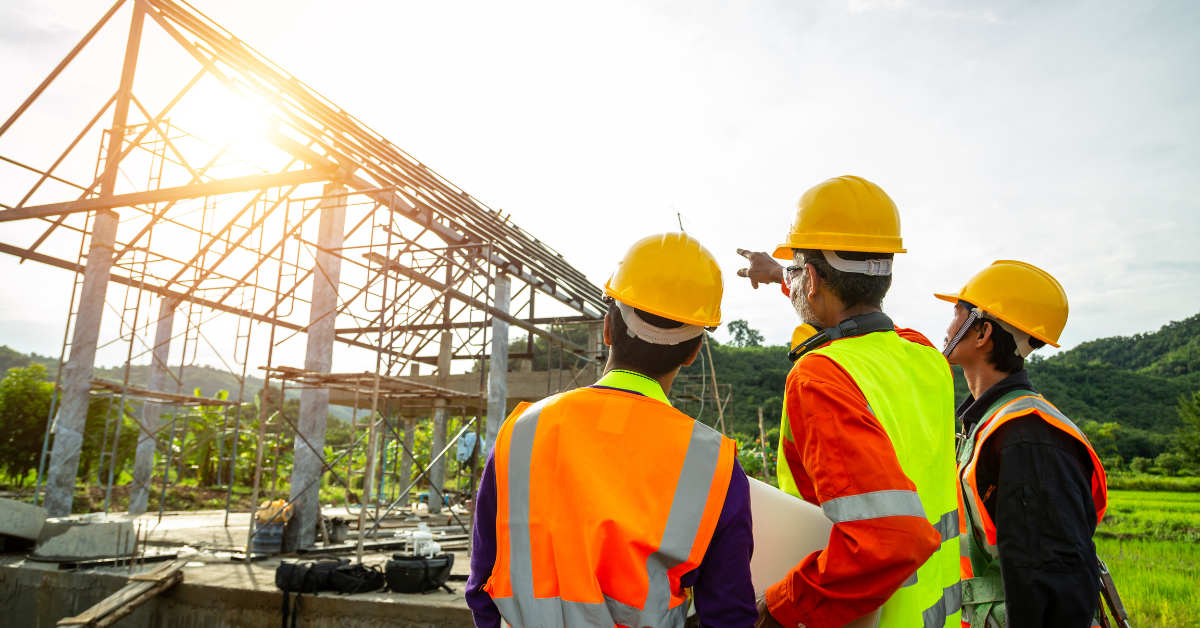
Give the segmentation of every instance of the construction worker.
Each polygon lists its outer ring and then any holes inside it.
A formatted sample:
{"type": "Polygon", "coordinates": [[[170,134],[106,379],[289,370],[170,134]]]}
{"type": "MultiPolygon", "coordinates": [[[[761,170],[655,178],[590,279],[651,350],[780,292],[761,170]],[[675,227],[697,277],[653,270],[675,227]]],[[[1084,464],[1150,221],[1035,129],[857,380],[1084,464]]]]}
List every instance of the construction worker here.
{"type": "Polygon", "coordinates": [[[749,565],[753,547],[748,481],[736,459],[736,443],[674,409],[666,396],[679,369],[695,361],[706,329],[720,324],[723,286],[720,268],[711,253],[686,233],[667,233],[641,239],[628,250],[604,288],[609,308],[604,320],[603,340],[611,349],[604,376],[594,385],[551,396],[535,404],[521,403],[502,425],[485,469],[477,499],[471,572],[465,596],[478,627],[496,628],[502,618],[514,628],[641,627],[682,628],[689,608],[687,588],[694,588],[697,614],[704,626],[750,628],[757,617],[749,565]]]}
{"type": "Polygon", "coordinates": [[[963,626],[1090,627],[1099,598],[1100,574],[1092,535],[1107,506],[1105,470],[1083,432],[1054,406],[1035,391],[1023,361],[1035,348],[1056,344],[1068,317],[1068,302],[1062,287],[1049,273],[1029,264],[1003,259],[974,275],[959,292],[935,296],[955,304],[944,351],[950,363],[962,366],[971,395],[956,409],[963,436],[957,456],[964,503],[962,525],[963,626]]]}
{"type": "Polygon", "coordinates": [[[953,384],[951,371],[935,346],[917,331],[898,328],[882,310],[882,302],[891,284],[894,254],[904,252],[897,207],[879,185],[848,175],[824,181],[803,194],[786,240],[772,255],[794,263],[784,269],[766,254],[739,250],[752,264],[738,273],[756,284],[779,282],[813,335],[791,352],[795,363],[787,378],[778,463],[779,488],[819,506],[834,524],[826,548],[807,556],[783,579],[758,598],[761,626],[837,628],[881,607],[881,627],[934,627],[959,625],[958,520],[954,462],[953,384]]]}

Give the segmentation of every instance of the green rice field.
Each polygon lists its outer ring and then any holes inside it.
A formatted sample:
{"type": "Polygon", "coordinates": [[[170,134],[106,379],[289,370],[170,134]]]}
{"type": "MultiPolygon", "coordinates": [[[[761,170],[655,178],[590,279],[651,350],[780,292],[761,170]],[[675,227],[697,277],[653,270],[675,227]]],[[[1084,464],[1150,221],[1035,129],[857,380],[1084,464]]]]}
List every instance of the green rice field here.
{"type": "Polygon", "coordinates": [[[1111,571],[1131,616],[1131,623],[1140,628],[1200,626],[1200,492],[1155,492],[1111,490],[1109,494],[1110,505],[1104,520],[1097,529],[1096,542],[1098,552],[1111,571]]]}

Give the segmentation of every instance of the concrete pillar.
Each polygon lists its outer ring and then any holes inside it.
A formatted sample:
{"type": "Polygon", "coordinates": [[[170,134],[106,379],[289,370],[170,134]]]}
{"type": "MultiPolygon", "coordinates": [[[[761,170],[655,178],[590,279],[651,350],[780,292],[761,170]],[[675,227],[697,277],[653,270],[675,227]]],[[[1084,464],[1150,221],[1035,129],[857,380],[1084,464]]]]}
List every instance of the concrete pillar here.
{"type": "MultiPolygon", "coordinates": [[[[71,352],[63,373],[61,401],[53,424],[54,443],[47,473],[44,505],[50,517],[64,517],[70,514],[86,418],[99,331],[114,253],[119,216],[113,210],[98,210],[94,220],[72,339],[71,352]]],[[[142,3],[136,3],[132,11],[131,22],[103,172],[100,179],[99,197],[104,198],[113,196],[124,139],[132,87],[135,74],[145,15],[142,3]]]]}
{"type": "MultiPolygon", "coordinates": [[[[415,433],[417,422],[416,418],[403,418],[403,440],[404,448],[401,453],[401,459],[399,469],[399,479],[402,490],[412,481],[413,460],[408,452],[412,451],[415,443],[415,433]]],[[[407,508],[409,504],[409,496],[411,491],[406,491],[398,497],[401,508],[407,508]]]]}
{"type": "Polygon", "coordinates": [[[54,441],[47,473],[44,506],[50,517],[64,517],[70,514],[86,420],[98,337],[113,258],[119,216],[111,210],[98,211],[93,223],[82,287],[73,331],[70,355],[63,374],[61,402],[56,414],[53,427],[54,441]]]}
{"type": "MultiPolygon", "coordinates": [[[[434,401],[433,432],[430,457],[436,456],[446,446],[448,421],[450,413],[446,399],[438,399],[434,401]]],[[[445,456],[429,467],[429,480],[431,485],[429,505],[429,513],[441,512],[442,502],[440,495],[444,485],[445,471],[445,456]],[[436,493],[431,487],[436,487],[436,493]]],[[[453,345],[453,333],[447,330],[442,332],[438,362],[436,385],[440,387],[446,387],[450,370],[453,345]]]]}
{"type": "MultiPolygon", "coordinates": [[[[135,457],[132,485],[128,513],[139,514],[146,512],[154,463],[154,456],[156,449],[156,434],[161,425],[160,418],[163,405],[155,402],[144,402],[142,409],[141,423],[135,457]]],[[[168,373],[168,365],[170,343],[173,331],[173,321],[178,301],[165,297],[160,303],[160,309],[155,329],[155,341],[152,351],[152,358],[148,374],[147,389],[153,391],[164,391],[168,373]]]]}
{"type": "MultiPolygon", "coordinates": [[[[492,320],[492,334],[489,364],[487,420],[486,441],[487,448],[483,452],[485,459],[495,441],[501,426],[506,417],[509,331],[509,323],[493,315],[492,320]]],[[[494,307],[503,312],[508,313],[510,309],[510,295],[511,279],[501,272],[495,279],[494,307]]]]}
{"type": "Polygon", "coordinates": [[[603,347],[603,321],[598,324],[592,324],[588,325],[588,333],[587,348],[589,357],[597,362],[594,364],[590,364],[586,367],[588,371],[587,376],[589,380],[587,383],[589,385],[597,381],[603,374],[603,362],[601,354],[603,347]]]}
{"type": "MultiPolygon", "coordinates": [[[[297,427],[299,434],[294,443],[294,462],[289,499],[294,502],[293,517],[286,528],[283,545],[286,552],[314,545],[320,513],[319,480],[323,470],[325,435],[330,394],[327,389],[302,389],[297,427]]],[[[319,248],[315,255],[317,270],[314,274],[305,364],[305,370],[331,373],[338,289],[342,258],[324,251],[337,251],[343,246],[345,230],[345,197],[325,198],[321,203],[317,244],[319,248]]],[[[330,183],[325,185],[323,195],[345,192],[345,186],[330,183]]]]}

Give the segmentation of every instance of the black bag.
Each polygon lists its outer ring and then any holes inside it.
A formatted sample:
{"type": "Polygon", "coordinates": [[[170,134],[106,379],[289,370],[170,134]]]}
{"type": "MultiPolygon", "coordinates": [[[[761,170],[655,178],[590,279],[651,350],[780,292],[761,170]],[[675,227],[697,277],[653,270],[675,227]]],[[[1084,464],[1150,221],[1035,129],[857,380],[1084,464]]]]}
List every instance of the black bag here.
{"type": "Polygon", "coordinates": [[[377,566],[365,566],[361,564],[347,564],[339,566],[331,572],[329,577],[330,589],[342,594],[353,594],[377,591],[385,587],[385,575],[377,566]]]}
{"type": "Polygon", "coordinates": [[[289,615],[291,628],[295,628],[300,608],[300,594],[305,593],[315,594],[317,591],[331,590],[330,576],[337,567],[349,565],[349,560],[329,557],[321,557],[317,561],[308,563],[292,562],[282,562],[276,570],[275,585],[282,590],[282,628],[289,628],[289,615]],[[291,592],[296,594],[294,601],[289,602],[291,592]]]}
{"type": "Polygon", "coordinates": [[[441,588],[452,594],[452,589],[445,584],[449,577],[454,561],[454,555],[447,553],[428,558],[421,556],[412,556],[396,553],[391,560],[386,563],[386,578],[389,591],[405,593],[425,593],[441,588]]]}

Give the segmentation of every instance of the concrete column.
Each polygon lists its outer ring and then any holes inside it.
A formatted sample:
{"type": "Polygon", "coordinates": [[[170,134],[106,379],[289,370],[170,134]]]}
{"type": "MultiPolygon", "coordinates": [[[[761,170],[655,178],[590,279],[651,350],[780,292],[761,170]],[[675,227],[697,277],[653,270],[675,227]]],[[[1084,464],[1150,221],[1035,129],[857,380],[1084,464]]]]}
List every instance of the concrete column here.
{"type": "Polygon", "coordinates": [[[602,366],[601,353],[603,346],[603,321],[598,324],[589,324],[588,329],[587,351],[588,349],[590,359],[596,360],[597,364],[590,364],[586,367],[588,371],[587,376],[589,380],[585,385],[589,385],[597,381],[603,375],[602,366]]]}
{"type": "MultiPolygon", "coordinates": [[[[415,443],[415,433],[417,422],[416,418],[403,418],[403,437],[404,449],[401,453],[401,458],[399,470],[399,477],[401,488],[407,487],[412,480],[413,460],[408,452],[412,451],[415,443]]],[[[399,502],[403,508],[407,508],[409,504],[409,496],[411,491],[405,491],[399,498],[399,502]]]]}
{"type": "MultiPolygon", "coordinates": [[[[285,529],[284,552],[314,545],[320,512],[319,495],[319,479],[323,470],[323,455],[329,400],[328,389],[302,389],[297,427],[299,434],[295,442],[290,498],[294,502],[293,518],[285,529]]],[[[343,245],[345,229],[345,197],[323,199],[319,216],[318,248],[315,257],[317,270],[314,274],[309,325],[307,329],[306,370],[331,373],[338,289],[340,280],[341,258],[324,250],[338,251],[343,245]]],[[[328,195],[346,191],[343,185],[328,183],[322,193],[328,195]]]]}
{"type": "MultiPolygon", "coordinates": [[[[156,449],[156,434],[161,425],[162,404],[154,402],[144,402],[142,409],[141,423],[135,457],[132,486],[128,512],[132,514],[140,514],[146,512],[156,449]]],[[[152,359],[148,374],[147,389],[153,391],[164,391],[167,378],[170,343],[173,331],[173,321],[178,301],[164,297],[160,303],[160,309],[155,329],[155,343],[152,350],[152,359]]]]}
{"type": "MultiPolygon", "coordinates": [[[[435,456],[446,446],[447,434],[447,425],[450,413],[446,399],[438,399],[434,401],[433,432],[430,456],[435,456]]],[[[453,335],[451,331],[444,331],[441,336],[436,385],[440,387],[446,387],[450,369],[453,346],[453,335]]],[[[445,470],[445,457],[430,466],[429,474],[430,487],[436,487],[437,491],[430,489],[429,513],[441,512],[442,502],[439,496],[444,486],[445,470]]]]}
{"type": "Polygon", "coordinates": [[[63,374],[61,402],[56,414],[53,427],[54,441],[47,472],[44,507],[50,517],[65,517],[70,515],[90,395],[90,389],[99,332],[114,253],[118,215],[110,210],[98,211],[94,220],[72,339],[70,355],[63,374]]]}
{"type": "MultiPolygon", "coordinates": [[[[52,428],[54,442],[47,474],[44,506],[50,517],[64,517],[70,514],[86,418],[98,336],[113,259],[119,216],[113,210],[98,210],[94,220],[72,339],[71,352],[63,373],[61,401],[52,428]]],[[[135,74],[145,15],[142,3],[136,3],[133,9],[120,82],[99,191],[102,198],[113,197],[125,132],[131,92],[135,74]]]]}
{"type": "MultiPolygon", "coordinates": [[[[493,315],[492,320],[492,334],[489,364],[487,420],[486,439],[487,449],[482,451],[485,459],[495,441],[501,426],[506,417],[509,331],[509,323],[493,315]]],[[[503,312],[508,313],[510,309],[510,295],[511,279],[502,273],[497,275],[494,283],[495,287],[494,307],[503,312]]]]}

